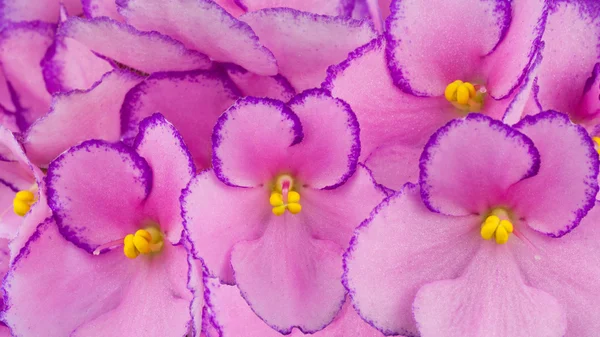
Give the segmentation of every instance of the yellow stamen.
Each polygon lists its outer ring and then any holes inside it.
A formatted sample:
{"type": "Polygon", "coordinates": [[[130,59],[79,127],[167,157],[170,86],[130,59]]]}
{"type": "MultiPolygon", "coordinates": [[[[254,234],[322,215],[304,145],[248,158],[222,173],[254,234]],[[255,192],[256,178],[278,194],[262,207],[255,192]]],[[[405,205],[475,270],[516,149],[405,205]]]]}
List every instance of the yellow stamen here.
{"type": "Polygon", "coordinates": [[[124,238],[123,245],[124,243],[123,249],[125,256],[132,259],[142,254],[159,253],[162,249],[164,244],[162,232],[154,227],[147,227],[149,228],[137,230],[135,234],[129,234],[124,238]]]}
{"type": "Polygon", "coordinates": [[[447,85],[444,94],[445,98],[461,111],[468,112],[478,112],[481,110],[483,101],[484,90],[477,90],[475,86],[468,82],[464,82],[457,80],[447,85]]]}
{"type": "Polygon", "coordinates": [[[20,216],[24,216],[30,209],[32,205],[36,202],[34,193],[28,190],[21,190],[15,194],[15,198],[13,200],[13,209],[16,214],[20,216]]]}
{"type": "Polygon", "coordinates": [[[593,137],[592,139],[594,142],[595,148],[599,155],[600,155],[600,137],[593,137]]]}
{"type": "Polygon", "coordinates": [[[273,214],[280,216],[284,214],[286,210],[293,214],[297,214],[301,211],[302,207],[300,203],[300,194],[296,191],[292,190],[294,183],[292,176],[285,174],[280,176],[276,179],[271,193],[269,198],[269,202],[272,207],[273,214]]]}
{"type": "Polygon", "coordinates": [[[494,237],[497,244],[505,244],[509,238],[509,234],[513,232],[514,228],[513,223],[509,220],[504,217],[508,217],[505,210],[494,210],[491,215],[487,217],[482,225],[480,232],[481,237],[486,240],[490,240],[494,237]],[[496,213],[501,215],[503,219],[500,218],[496,213]]]}

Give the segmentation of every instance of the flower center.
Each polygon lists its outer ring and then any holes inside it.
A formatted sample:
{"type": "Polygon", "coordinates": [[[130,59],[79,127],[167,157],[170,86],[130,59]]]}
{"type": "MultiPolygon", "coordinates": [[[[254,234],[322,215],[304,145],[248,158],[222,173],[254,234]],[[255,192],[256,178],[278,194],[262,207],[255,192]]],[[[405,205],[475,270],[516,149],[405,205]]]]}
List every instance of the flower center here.
{"type": "Polygon", "coordinates": [[[293,190],[294,186],[294,181],[292,177],[288,175],[280,175],[275,181],[272,191],[270,195],[269,202],[272,207],[273,214],[280,216],[284,214],[286,210],[293,214],[298,214],[302,208],[300,202],[300,194],[296,191],[293,190]]]}
{"type": "Polygon", "coordinates": [[[598,153],[600,156],[600,137],[593,137],[592,139],[594,142],[595,149],[598,153]]]}
{"type": "Polygon", "coordinates": [[[460,80],[456,80],[448,85],[445,90],[445,98],[454,106],[458,109],[466,113],[473,112],[477,112],[481,111],[484,97],[486,90],[484,86],[480,85],[474,85],[468,82],[464,82],[460,80]]]}
{"type": "Polygon", "coordinates": [[[485,220],[482,224],[480,232],[482,238],[486,240],[491,240],[493,236],[497,244],[505,244],[508,240],[509,234],[513,232],[514,228],[513,224],[510,219],[507,210],[500,208],[496,208],[487,216],[485,220]]]}
{"type": "Polygon", "coordinates": [[[25,216],[30,209],[33,204],[37,201],[35,193],[33,193],[37,191],[37,185],[34,184],[34,186],[28,190],[22,190],[16,193],[13,202],[13,207],[14,213],[20,216],[25,216]]]}
{"type": "Polygon", "coordinates": [[[123,252],[125,256],[131,259],[134,259],[140,255],[147,255],[157,253],[163,250],[164,242],[164,236],[158,227],[154,226],[149,226],[145,228],[137,230],[134,234],[129,234],[125,236],[125,238],[113,241],[102,245],[96,248],[93,254],[98,255],[104,250],[123,245],[123,252]]]}

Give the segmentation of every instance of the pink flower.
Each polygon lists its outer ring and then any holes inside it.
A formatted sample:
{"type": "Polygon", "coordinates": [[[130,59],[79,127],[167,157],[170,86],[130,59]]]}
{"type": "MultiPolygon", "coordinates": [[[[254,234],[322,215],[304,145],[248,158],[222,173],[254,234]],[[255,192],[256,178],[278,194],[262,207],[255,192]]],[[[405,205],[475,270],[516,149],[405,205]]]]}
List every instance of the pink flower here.
{"type": "Polygon", "coordinates": [[[181,190],[193,175],[195,169],[188,152],[176,130],[157,113],[143,121],[133,149],[121,143],[111,143],[95,140],[86,141],[59,156],[49,167],[46,179],[48,186],[48,202],[54,213],[55,223],[50,217],[40,225],[16,258],[4,283],[7,307],[3,317],[16,335],[73,336],[123,336],[141,334],[148,336],[182,336],[188,332],[190,293],[186,286],[188,276],[187,253],[181,241],[183,229],[180,218],[179,197],[181,190]]]}
{"type": "Polygon", "coordinates": [[[2,0],[2,8],[0,11],[0,22],[4,22],[11,21],[15,22],[24,21],[34,21],[38,20],[53,23],[58,23],[60,16],[60,9],[62,5],[70,15],[82,15],[82,5],[80,0],[46,0],[42,3],[35,0],[2,0]]]}
{"type": "Polygon", "coordinates": [[[333,320],[345,301],[345,291],[340,281],[342,273],[342,255],[354,228],[385,195],[373,182],[367,169],[357,164],[360,148],[358,127],[354,114],[345,102],[332,98],[322,90],[310,90],[296,97],[287,105],[279,101],[249,97],[238,101],[220,117],[213,135],[213,170],[203,172],[192,180],[182,195],[182,212],[195,257],[203,259],[209,271],[226,283],[236,283],[252,310],[270,326],[284,334],[297,327],[306,334],[322,329],[333,320]]]}
{"type": "Polygon", "coordinates": [[[416,181],[418,175],[417,166],[418,157],[429,136],[448,121],[471,112],[480,112],[499,120],[510,111],[510,105],[527,87],[524,81],[539,55],[547,10],[544,1],[453,1],[415,1],[392,1],[392,14],[387,21],[387,29],[384,36],[356,50],[341,64],[331,67],[323,87],[331,91],[333,96],[346,100],[356,112],[362,131],[363,152],[361,158],[373,171],[377,181],[392,188],[400,188],[405,181],[416,181]]]}
{"type": "Polygon", "coordinates": [[[600,313],[595,303],[599,300],[600,268],[587,259],[599,253],[597,220],[599,213],[593,211],[585,218],[586,213],[594,206],[597,191],[598,157],[584,129],[573,124],[562,114],[548,112],[524,119],[512,128],[481,115],[472,115],[450,122],[432,136],[420,159],[420,187],[408,183],[402,191],[382,203],[358,230],[345,259],[346,266],[345,283],[361,316],[385,333],[416,333],[418,328],[422,336],[593,336],[600,326],[596,318],[600,313]]]}

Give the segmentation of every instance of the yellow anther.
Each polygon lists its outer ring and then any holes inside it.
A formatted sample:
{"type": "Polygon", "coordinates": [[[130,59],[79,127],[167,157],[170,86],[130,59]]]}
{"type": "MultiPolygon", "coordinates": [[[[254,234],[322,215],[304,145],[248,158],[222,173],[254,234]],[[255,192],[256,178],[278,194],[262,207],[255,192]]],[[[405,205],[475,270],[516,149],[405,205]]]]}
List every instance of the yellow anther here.
{"type": "Polygon", "coordinates": [[[508,240],[508,233],[505,227],[501,226],[498,226],[495,233],[496,243],[501,244],[505,244],[508,240]]]}
{"type": "Polygon", "coordinates": [[[284,200],[284,195],[276,191],[275,191],[270,194],[269,202],[272,207],[272,211],[274,215],[280,216],[284,214],[287,209],[290,213],[295,214],[299,213],[302,208],[300,202],[300,194],[295,191],[287,191],[287,200],[284,200]]]}
{"type": "Polygon", "coordinates": [[[288,203],[298,203],[300,200],[300,195],[298,192],[294,191],[290,191],[288,194],[288,203]]]}
{"type": "Polygon", "coordinates": [[[133,241],[134,239],[134,235],[130,234],[128,234],[124,239],[124,245],[123,247],[124,255],[129,258],[132,259],[136,258],[140,253],[136,248],[133,241]]]}
{"type": "Polygon", "coordinates": [[[20,216],[24,216],[29,211],[31,207],[35,202],[35,194],[28,190],[21,190],[15,194],[13,201],[13,209],[16,214],[20,216]]]}
{"type": "Polygon", "coordinates": [[[600,137],[593,137],[592,139],[594,142],[595,148],[599,155],[600,155],[600,137]]]}
{"type": "Polygon", "coordinates": [[[136,232],[134,236],[133,241],[133,242],[136,248],[140,253],[145,254],[149,253],[150,251],[150,243],[152,239],[152,236],[145,230],[141,229],[137,231],[136,232]]]}
{"type": "Polygon", "coordinates": [[[481,110],[483,99],[483,92],[478,92],[474,85],[468,82],[463,82],[459,80],[449,83],[444,92],[445,98],[461,111],[468,112],[477,112],[481,110]]]}
{"type": "Polygon", "coordinates": [[[274,207],[272,209],[273,214],[280,216],[284,214],[287,206],[285,205],[282,205],[274,207]]]}
{"type": "Polygon", "coordinates": [[[272,192],[269,201],[271,206],[275,207],[280,206],[284,204],[282,194],[277,192],[272,192]]]}
{"type": "Polygon", "coordinates": [[[481,229],[481,235],[485,240],[489,240],[493,237],[496,230],[500,223],[500,219],[496,216],[492,215],[487,218],[483,225],[481,229]]]}
{"type": "Polygon", "coordinates": [[[302,208],[300,204],[298,203],[290,203],[287,205],[287,209],[291,212],[290,213],[294,214],[298,214],[301,210],[302,208]]]}
{"type": "Polygon", "coordinates": [[[508,233],[512,233],[514,228],[513,229],[513,224],[508,220],[503,220],[500,222],[500,226],[504,228],[505,228],[508,233]]]}
{"type": "Polygon", "coordinates": [[[489,215],[481,226],[480,234],[484,240],[489,240],[495,237],[496,243],[501,244],[505,244],[508,240],[509,234],[513,232],[514,227],[511,221],[507,219],[501,219],[496,215],[489,215]]]}
{"type": "Polygon", "coordinates": [[[162,234],[158,228],[152,227],[147,227],[149,228],[137,230],[135,234],[129,234],[124,238],[124,242],[123,250],[125,255],[129,258],[135,258],[141,254],[147,254],[159,252],[162,250],[164,243],[162,234]]]}
{"type": "Polygon", "coordinates": [[[455,96],[457,92],[458,88],[463,82],[459,80],[458,80],[451,83],[446,87],[445,92],[445,98],[449,101],[453,101],[455,100],[455,96]]]}
{"type": "Polygon", "coordinates": [[[465,105],[468,103],[470,96],[468,88],[464,85],[460,85],[457,89],[456,97],[456,101],[460,104],[465,105]]]}
{"type": "Polygon", "coordinates": [[[22,190],[18,192],[17,192],[14,198],[22,201],[29,202],[34,201],[35,196],[33,192],[26,190],[22,190]]]}

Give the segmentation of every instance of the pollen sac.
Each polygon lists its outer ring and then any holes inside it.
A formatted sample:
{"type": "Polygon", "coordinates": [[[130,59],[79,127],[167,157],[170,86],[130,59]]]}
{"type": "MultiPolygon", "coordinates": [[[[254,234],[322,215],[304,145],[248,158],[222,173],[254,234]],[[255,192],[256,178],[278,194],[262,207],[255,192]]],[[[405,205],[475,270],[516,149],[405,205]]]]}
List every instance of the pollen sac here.
{"type": "Polygon", "coordinates": [[[272,207],[273,214],[280,216],[284,214],[286,210],[293,214],[297,214],[301,211],[302,207],[300,203],[300,194],[293,189],[295,185],[294,180],[289,174],[284,174],[279,176],[274,180],[274,184],[270,195],[269,202],[272,207]]]}
{"type": "Polygon", "coordinates": [[[34,193],[28,190],[22,190],[17,192],[13,200],[13,209],[15,213],[20,216],[24,216],[30,209],[32,205],[36,202],[34,193]]]}
{"type": "Polygon", "coordinates": [[[482,225],[480,232],[481,237],[486,240],[490,240],[494,237],[497,244],[505,244],[508,240],[509,234],[513,232],[514,228],[512,222],[507,219],[501,219],[499,216],[491,214],[493,215],[488,216],[482,225]]]}
{"type": "Polygon", "coordinates": [[[446,99],[457,108],[461,111],[468,113],[471,112],[477,112],[481,111],[485,89],[481,86],[476,86],[468,82],[457,80],[447,86],[444,94],[446,99]]]}
{"type": "Polygon", "coordinates": [[[148,254],[157,253],[161,251],[164,245],[163,236],[159,229],[152,227],[147,227],[149,228],[137,230],[135,234],[128,234],[123,241],[123,251],[125,256],[131,259],[137,258],[140,254],[148,254]]]}

